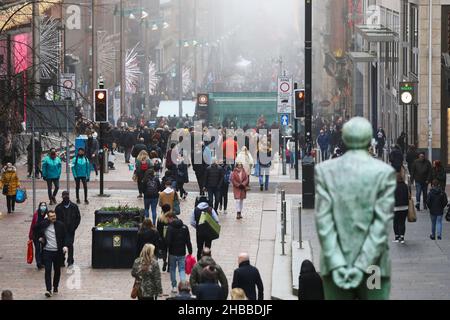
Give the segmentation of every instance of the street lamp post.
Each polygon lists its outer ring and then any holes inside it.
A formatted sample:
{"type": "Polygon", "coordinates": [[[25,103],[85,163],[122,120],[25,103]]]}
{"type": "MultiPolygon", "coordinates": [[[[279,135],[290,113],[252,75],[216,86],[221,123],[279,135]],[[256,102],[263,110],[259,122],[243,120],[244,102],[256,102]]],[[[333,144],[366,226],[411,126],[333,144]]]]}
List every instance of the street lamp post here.
{"type": "Polygon", "coordinates": [[[179,3],[179,43],[178,48],[179,46],[178,59],[178,71],[179,91],[179,116],[181,119],[183,112],[183,87],[182,56],[182,25],[182,4],[181,0],[179,0],[178,5],[179,3]]]}
{"type": "Polygon", "coordinates": [[[432,74],[433,44],[432,39],[433,41],[432,23],[433,5],[433,1],[429,0],[429,61],[428,70],[429,68],[428,85],[428,142],[428,154],[429,154],[428,158],[431,162],[433,158],[432,150],[433,152],[433,133],[432,120],[433,122],[432,115],[432,105],[433,101],[432,96],[432,74]]]}
{"type": "Polygon", "coordinates": [[[124,15],[123,0],[120,0],[120,74],[120,101],[121,115],[128,111],[125,107],[126,84],[125,83],[125,67],[124,44],[124,15]]]}

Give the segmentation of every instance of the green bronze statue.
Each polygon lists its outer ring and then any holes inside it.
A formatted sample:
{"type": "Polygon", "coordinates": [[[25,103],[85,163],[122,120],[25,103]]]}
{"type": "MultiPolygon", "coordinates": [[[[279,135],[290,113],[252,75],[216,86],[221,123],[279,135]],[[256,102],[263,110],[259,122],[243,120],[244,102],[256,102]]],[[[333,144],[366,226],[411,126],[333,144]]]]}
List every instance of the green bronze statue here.
{"type": "Polygon", "coordinates": [[[343,140],[348,150],[342,157],[318,165],[316,169],[316,225],[321,246],[321,272],[324,284],[325,298],[331,300],[351,300],[355,299],[368,300],[388,300],[390,292],[390,266],[388,242],[390,222],[392,218],[395,201],[396,178],[395,171],[388,165],[371,157],[367,151],[374,133],[371,125],[365,118],[354,118],[343,127],[343,140]]]}

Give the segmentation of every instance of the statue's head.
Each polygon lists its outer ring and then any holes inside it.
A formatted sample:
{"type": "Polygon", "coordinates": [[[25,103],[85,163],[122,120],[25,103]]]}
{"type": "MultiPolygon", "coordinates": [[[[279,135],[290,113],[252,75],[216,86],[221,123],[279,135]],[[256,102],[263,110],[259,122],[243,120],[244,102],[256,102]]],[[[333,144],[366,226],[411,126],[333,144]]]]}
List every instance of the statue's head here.
{"type": "Polygon", "coordinates": [[[342,137],[345,144],[348,149],[353,150],[358,150],[367,149],[370,144],[373,135],[373,131],[372,126],[368,120],[364,118],[360,117],[355,117],[345,124],[343,128],[343,133],[342,137]]]}

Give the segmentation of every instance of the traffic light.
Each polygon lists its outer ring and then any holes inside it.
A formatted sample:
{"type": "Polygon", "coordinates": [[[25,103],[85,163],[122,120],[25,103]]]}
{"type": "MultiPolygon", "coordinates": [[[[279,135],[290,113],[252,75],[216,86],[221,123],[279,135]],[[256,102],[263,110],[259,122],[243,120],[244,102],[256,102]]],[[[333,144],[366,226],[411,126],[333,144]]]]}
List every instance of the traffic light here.
{"type": "Polygon", "coordinates": [[[299,89],[301,90],[296,90],[294,91],[295,97],[295,118],[297,119],[304,118],[305,116],[305,90],[303,89],[299,89]]]}
{"type": "Polygon", "coordinates": [[[108,91],[105,89],[97,89],[95,90],[94,91],[94,106],[95,122],[108,122],[108,91]]]}

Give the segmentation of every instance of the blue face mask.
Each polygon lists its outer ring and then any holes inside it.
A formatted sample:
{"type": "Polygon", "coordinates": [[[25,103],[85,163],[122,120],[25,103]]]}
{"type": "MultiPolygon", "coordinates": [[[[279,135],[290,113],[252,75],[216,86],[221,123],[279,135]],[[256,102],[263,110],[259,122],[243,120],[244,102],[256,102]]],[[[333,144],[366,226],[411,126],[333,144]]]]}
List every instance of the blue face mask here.
{"type": "Polygon", "coordinates": [[[41,206],[40,209],[41,212],[46,212],[47,208],[46,206],[41,206]]]}

